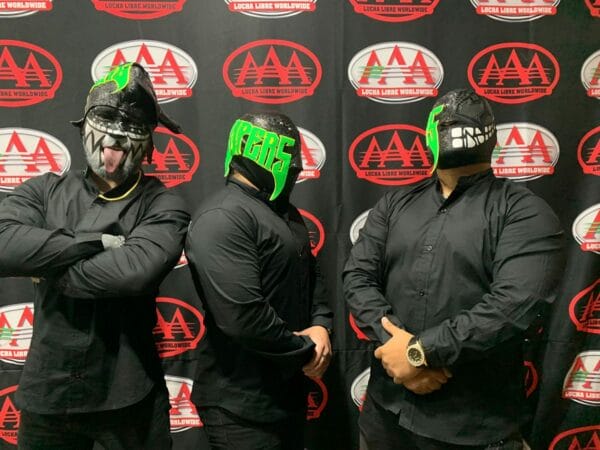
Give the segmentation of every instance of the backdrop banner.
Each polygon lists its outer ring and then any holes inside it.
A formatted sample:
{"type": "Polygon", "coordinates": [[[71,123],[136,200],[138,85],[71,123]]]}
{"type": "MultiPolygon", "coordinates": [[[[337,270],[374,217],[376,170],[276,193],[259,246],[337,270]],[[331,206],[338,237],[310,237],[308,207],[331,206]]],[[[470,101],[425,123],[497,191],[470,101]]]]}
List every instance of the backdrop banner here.
{"type": "MultiPolygon", "coordinates": [[[[88,87],[120,62],[137,61],[150,72],[162,109],[182,125],[182,135],[157,127],[153,160],[144,170],[184,196],[191,210],[223,185],[223,166],[228,132],[234,120],[247,111],[274,110],[286,113],[301,129],[304,168],[292,197],[302,214],[310,232],[312,249],[322,266],[335,316],[334,359],[324,378],[314,381],[307,399],[307,450],[349,450],[358,449],[358,417],[366,389],[373,346],[353,322],[341,293],[341,270],[370,209],[385,192],[430,177],[432,158],[425,146],[425,123],[434,100],[453,88],[470,87],[490,101],[498,123],[498,144],[491,161],[495,174],[525,185],[552,205],[567,235],[568,263],[559,296],[545,325],[527,337],[523,370],[531,417],[524,431],[532,448],[558,450],[600,449],[600,0],[148,0],[140,1],[78,0],[0,1],[0,200],[24,181],[44,173],[84,169],[85,159],[78,131],[68,122],[81,117],[88,87]]],[[[171,403],[171,427],[175,450],[208,450],[203,425],[190,399],[197,357],[195,349],[205,334],[203,312],[183,256],[162,285],[156,303],[158,320],[154,331],[157,349],[163,361],[171,403]]],[[[20,413],[12,400],[27,355],[34,322],[33,290],[30,279],[0,279],[0,448],[15,449],[20,413]]]]}

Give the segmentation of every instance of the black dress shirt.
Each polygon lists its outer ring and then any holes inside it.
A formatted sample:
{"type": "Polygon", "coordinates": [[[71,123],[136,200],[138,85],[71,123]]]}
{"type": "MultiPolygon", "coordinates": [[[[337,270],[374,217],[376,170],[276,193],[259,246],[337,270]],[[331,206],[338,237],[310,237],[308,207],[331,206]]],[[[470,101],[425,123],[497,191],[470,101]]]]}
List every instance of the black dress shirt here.
{"type": "Polygon", "coordinates": [[[206,334],[199,344],[199,357],[192,398],[199,407],[219,406],[243,418],[260,422],[273,422],[285,419],[306,409],[305,378],[300,368],[312,357],[314,345],[310,339],[292,334],[315,324],[331,328],[331,313],[316,271],[306,227],[297,209],[290,204],[284,213],[278,213],[254,190],[231,179],[222,190],[202,204],[192,219],[186,243],[186,252],[194,280],[205,309],[206,334]]]}
{"type": "Polygon", "coordinates": [[[155,297],[158,285],[174,265],[181,253],[185,231],[189,219],[181,200],[154,178],[137,174],[115,189],[100,196],[94,183],[83,172],[71,172],[61,177],[48,173],[23,183],[0,204],[0,276],[36,276],[34,304],[34,332],[15,400],[22,409],[41,414],[77,413],[116,409],[139,402],[156,385],[164,387],[164,380],[152,334],[156,320],[155,297]],[[101,233],[125,236],[125,244],[119,248],[103,250],[101,233]]]}
{"type": "Polygon", "coordinates": [[[372,340],[382,344],[390,338],[379,322],[383,315],[421,339],[430,368],[448,367],[454,375],[438,392],[419,396],[392,382],[378,360],[373,358],[368,392],[377,403],[399,416],[399,424],[417,434],[446,442],[467,445],[489,444],[517,432],[523,418],[524,389],[523,384],[522,334],[547,305],[554,300],[563,269],[562,233],[558,220],[546,203],[522,186],[506,180],[498,179],[489,170],[459,180],[457,187],[447,199],[442,198],[436,178],[386,194],[371,211],[347,262],[343,275],[345,296],[358,325],[372,340]]]}

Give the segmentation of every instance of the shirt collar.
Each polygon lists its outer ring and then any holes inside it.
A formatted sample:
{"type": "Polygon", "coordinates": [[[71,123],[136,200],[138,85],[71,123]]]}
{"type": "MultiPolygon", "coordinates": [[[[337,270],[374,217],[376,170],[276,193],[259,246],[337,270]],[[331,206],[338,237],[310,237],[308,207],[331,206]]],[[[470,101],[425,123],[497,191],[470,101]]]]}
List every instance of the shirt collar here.
{"type": "Polygon", "coordinates": [[[140,182],[143,176],[143,172],[140,168],[140,171],[131,175],[124,182],[112,189],[103,193],[100,193],[96,184],[91,177],[91,170],[88,166],[83,172],[84,180],[87,189],[96,196],[97,196],[107,201],[113,201],[120,200],[127,197],[136,190],[135,189],[140,182]]]}

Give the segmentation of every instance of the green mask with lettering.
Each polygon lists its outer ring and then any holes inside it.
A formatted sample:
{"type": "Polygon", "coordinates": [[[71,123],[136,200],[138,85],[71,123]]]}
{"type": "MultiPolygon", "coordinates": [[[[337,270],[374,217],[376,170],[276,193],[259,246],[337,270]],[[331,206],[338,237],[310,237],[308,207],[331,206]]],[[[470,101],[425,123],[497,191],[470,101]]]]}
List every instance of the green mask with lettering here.
{"type": "Polygon", "coordinates": [[[289,118],[279,113],[262,113],[258,114],[249,114],[237,120],[231,128],[225,160],[225,176],[229,175],[231,166],[248,178],[259,189],[268,193],[270,201],[274,201],[283,196],[289,196],[291,190],[302,167],[300,152],[300,137],[298,131],[289,118]]]}

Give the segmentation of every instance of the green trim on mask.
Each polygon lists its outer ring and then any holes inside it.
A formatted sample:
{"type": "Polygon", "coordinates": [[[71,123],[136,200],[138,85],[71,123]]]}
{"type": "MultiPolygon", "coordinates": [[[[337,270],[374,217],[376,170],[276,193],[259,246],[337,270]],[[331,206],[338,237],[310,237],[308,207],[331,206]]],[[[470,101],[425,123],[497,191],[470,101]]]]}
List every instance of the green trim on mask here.
{"type": "Polygon", "coordinates": [[[438,163],[440,146],[439,139],[439,129],[438,131],[439,120],[435,120],[436,116],[443,111],[445,105],[441,104],[443,105],[439,105],[432,110],[429,115],[426,128],[426,143],[427,147],[431,150],[434,159],[432,168],[431,173],[435,171],[438,163]]]}
{"type": "Polygon", "coordinates": [[[116,83],[116,89],[112,92],[113,94],[125,88],[128,84],[130,80],[130,76],[131,68],[133,63],[130,62],[117,66],[106,74],[103,78],[100,79],[91,87],[90,92],[94,89],[102,85],[112,82],[116,83]]]}
{"type": "Polygon", "coordinates": [[[275,133],[254,125],[239,118],[234,124],[230,132],[227,151],[225,159],[225,176],[229,175],[231,161],[234,156],[241,156],[249,159],[272,174],[274,181],[274,188],[269,200],[274,201],[284,189],[292,158],[291,154],[285,151],[285,147],[295,147],[296,140],[288,136],[275,133]]]}

